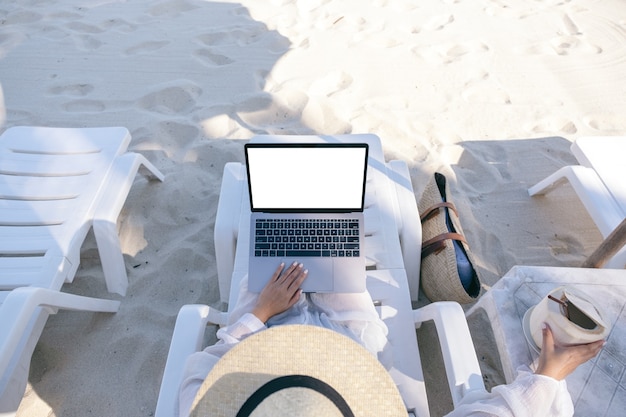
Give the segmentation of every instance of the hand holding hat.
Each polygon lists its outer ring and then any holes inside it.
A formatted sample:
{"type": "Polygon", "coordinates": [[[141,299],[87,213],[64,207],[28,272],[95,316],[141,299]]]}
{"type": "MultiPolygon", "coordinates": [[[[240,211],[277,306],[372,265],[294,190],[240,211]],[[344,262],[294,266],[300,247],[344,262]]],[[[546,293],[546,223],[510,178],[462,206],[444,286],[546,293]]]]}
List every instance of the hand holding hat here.
{"type": "Polygon", "coordinates": [[[604,345],[604,340],[600,340],[592,343],[569,346],[564,346],[556,343],[549,325],[545,324],[542,329],[543,335],[543,340],[541,352],[536,373],[554,378],[558,380],[562,380],[574,371],[580,365],[586,362],[590,359],[596,356],[604,345]]]}

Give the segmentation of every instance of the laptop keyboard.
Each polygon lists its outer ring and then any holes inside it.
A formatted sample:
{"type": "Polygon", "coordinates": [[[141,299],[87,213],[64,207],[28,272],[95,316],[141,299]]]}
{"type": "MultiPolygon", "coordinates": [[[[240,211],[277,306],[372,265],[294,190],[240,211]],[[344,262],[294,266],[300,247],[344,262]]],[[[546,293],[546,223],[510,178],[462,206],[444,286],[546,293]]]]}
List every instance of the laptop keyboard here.
{"type": "Polygon", "coordinates": [[[291,219],[257,219],[255,226],[255,256],[261,257],[360,257],[360,236],[358,219],[329,219],[313,220],[291,219]]]}

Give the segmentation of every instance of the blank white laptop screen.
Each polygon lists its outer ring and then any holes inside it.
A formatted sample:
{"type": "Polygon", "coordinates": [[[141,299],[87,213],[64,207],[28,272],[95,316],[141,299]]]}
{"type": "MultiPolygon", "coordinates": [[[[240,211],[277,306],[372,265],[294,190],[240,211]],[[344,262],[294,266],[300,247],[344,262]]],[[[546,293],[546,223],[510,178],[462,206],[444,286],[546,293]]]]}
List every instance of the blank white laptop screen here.
{"type": "Polygon", "coordinates": [[[363,207],[367,153],[367,146],[337,146],[303,145],[294,146],[246,147],[249,182],[252,211],[304,211],[308,212],[323,211],[361,211],[363,207]]]}

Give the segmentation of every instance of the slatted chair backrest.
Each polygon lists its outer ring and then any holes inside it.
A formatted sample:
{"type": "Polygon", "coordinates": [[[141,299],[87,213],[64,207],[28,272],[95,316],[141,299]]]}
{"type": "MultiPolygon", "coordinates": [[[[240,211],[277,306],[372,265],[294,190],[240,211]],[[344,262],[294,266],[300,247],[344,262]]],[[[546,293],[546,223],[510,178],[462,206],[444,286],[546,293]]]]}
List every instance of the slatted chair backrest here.
{"type": "Polygon", "coordinates": [[[81,246],[89,230],[102,188],[117,156],[125,152],[130,142],[130,135],[127,129],[119,127],[86,129],[58,128],[16,127],[6,130],[0,137],[0,289],[9,289],[24,286],[39,286],[59,290],[65,279],[72,280],[79,263],[81,246]]]}

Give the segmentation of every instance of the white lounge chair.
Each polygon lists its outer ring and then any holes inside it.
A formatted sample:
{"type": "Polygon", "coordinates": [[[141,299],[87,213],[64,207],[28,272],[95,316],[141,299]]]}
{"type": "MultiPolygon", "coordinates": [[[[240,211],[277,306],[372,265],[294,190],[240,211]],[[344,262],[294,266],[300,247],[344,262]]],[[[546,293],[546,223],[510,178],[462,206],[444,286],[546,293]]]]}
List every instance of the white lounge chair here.
{"type": "MultiPolygon", "coordinates": [[[[380,141],[375,135],[340,135],[336,136],[257,136],[252,141],[341,141],[366,142],[370,144],[368,175],[366,190],[366,235],[365,252],[368,259],[367,287],[383,320],[389,328],[389,349],[393,358],[393,365],[389,372],[396,382],[406,404],[408,415],[428,416],[429,412],[415,331],[425,321],[434,320],[438,332],[453,402],[457,403],[470,390],[485,388],[463,311],[457,303],[434,303],[417,310],[412,309],[412,298],[416,301],[419,285],[421,230],[416,203],[407,166],[400,160],[385,164],[380,141]]],[[[225,166],[215,228],[216,254],[221,297],[230,307],[234,306],[240,281],[247,272],[249,217],[250,210],[245,177],[245,167],[236,163],[230,163],[225,166]]],[[[228,323],[228,313],[220,312],[205,305],[186,305],[179,311],[163,376],[156,412],[157,417],[178,415],[178,392],[186,359],[192,353],[202,349],[203,337],[207,324],[224,325],[228,323]]]]}
{"type": "Polygon", "coordinates": [[[19,405],[26,385],[31,356],[48,316],[60,308],[91,311],[116,312],[120,301],[96,299],[61,293],[62,284],[73,280],[80,261],[80,248],[92,226],[96,238],[108,291],[124,295],[128,282],[116,228],[117,218],[140,166],[145,166],[151,175],[163,181],[163,175],[141,155],[126,152],[131,137],[127,129],[119,127],[82,129],[29,127],[16,127],[6,130],[0,137],[0,413],[14,413],[19,405]]]}
{"type": "MultiPolygon", "coordinates": [[[[528,193],[532,196],[545,194],[568,180],[605,239],[626,217],[626,186],[623,181],[626,176],[626,165],[623,160],[626,153],[626,137],[586,137],[577,139],[571,146],[571,151],[581,165],[565,166],[530,188],[528,193]]],[[[626,247],[623,247],[605,266],[611,268],[624,268],[626,264],[626,247]]]]}

